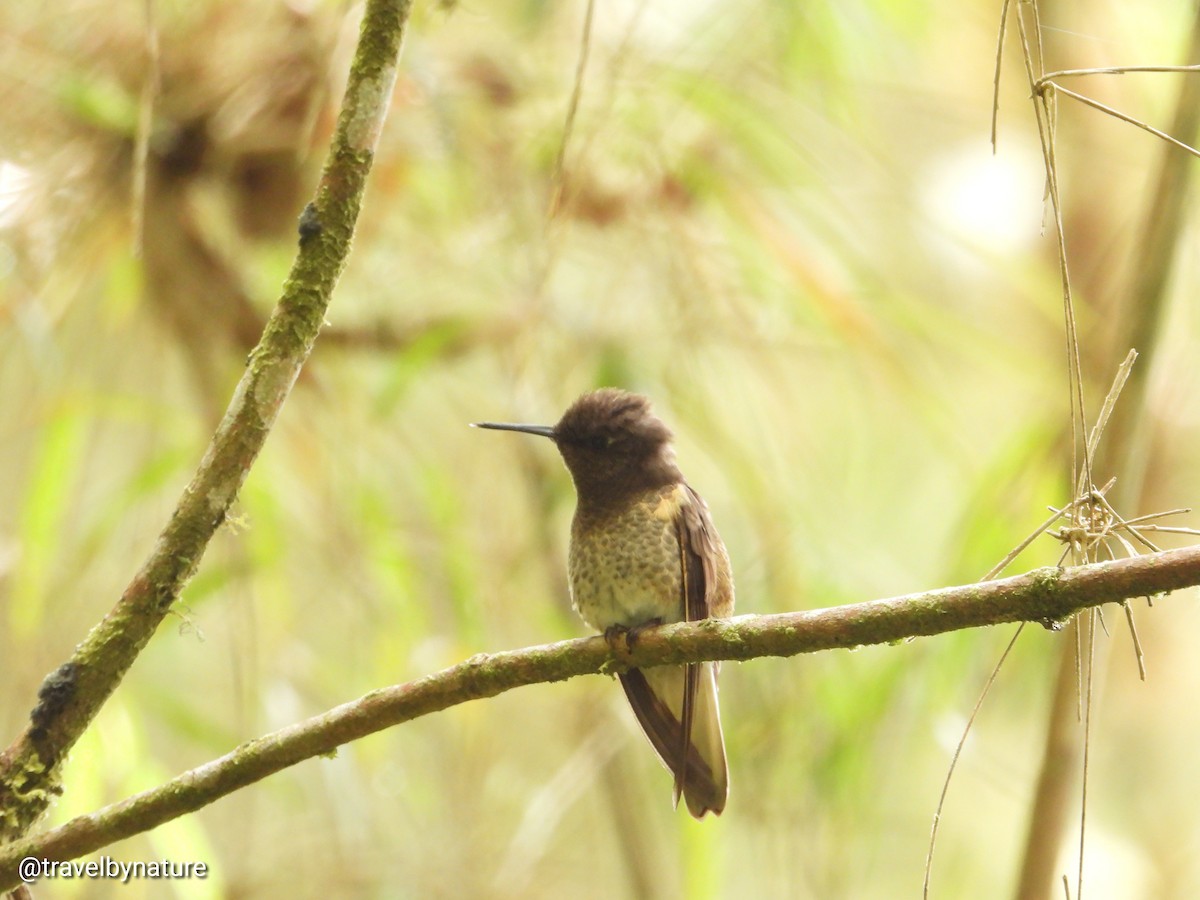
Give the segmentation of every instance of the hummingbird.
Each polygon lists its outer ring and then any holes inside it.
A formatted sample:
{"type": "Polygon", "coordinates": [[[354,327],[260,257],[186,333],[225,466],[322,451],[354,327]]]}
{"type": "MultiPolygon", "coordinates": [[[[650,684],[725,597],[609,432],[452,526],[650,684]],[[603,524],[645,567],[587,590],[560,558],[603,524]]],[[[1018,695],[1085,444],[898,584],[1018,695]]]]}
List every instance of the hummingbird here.
{"type": "MultiPolygon", "coordinates": [[[[689,486],[676,464],[670,429],[653,413],[648,398],[611,387],[582,394],[553,426],[480,422],[476,427],[540,435],[555,442],[578,493],[570,536],[568,570],[572,605],[583,620],[613,644],[623,633],[630,644],[645,627],[732,615],[734,592],[730,560],[704,500],[689,486]]],[[[718,662],[629,670],[618,677],[643,733],[674,778],[674,803],[682,796],[693,817],[722,813],[728,796],[728,773],[718,705],[718,662]]]]}

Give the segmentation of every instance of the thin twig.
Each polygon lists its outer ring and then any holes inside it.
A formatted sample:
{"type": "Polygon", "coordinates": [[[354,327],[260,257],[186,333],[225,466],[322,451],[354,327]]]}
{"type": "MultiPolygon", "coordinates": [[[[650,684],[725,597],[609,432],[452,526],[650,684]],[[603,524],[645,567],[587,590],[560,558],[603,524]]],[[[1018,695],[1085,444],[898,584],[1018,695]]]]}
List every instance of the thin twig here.
{"type": "MultiPolygon", "coordinates": [[[[1107,513],[1113,517],[1124,529],[1136,538],[1149,550],[1153,552],[1160,552],[1160,548],[1139,533],[1139,528],[1130,526],[1130,523],[1123,519],[1103,494],[1097,494],[1098,500],[1107,513]]],[[[1131,546],[1127,549],[1131,556],[1135,552],[1131,546]]],[[[1114,532],[1115,537],[1121,538],[1119,532],[1114,532]]]]}
{"type": "Polygon", "coordinates": [[[1015,631],[993,668],[974,706],[952,755],[932,822],[929,846],[925,866],[922,897],[928,900],[933,858],[935,849],[938,829],[950,785],[962,752],[976,718],[988,694],[1009,654],[1014,647],[1026,623],[1021,623],[1015,631]]]}
{"type": "MultiPolygon", "coordinates": [[[[1034,52],[1030,44],[1022,8],[1019,4],[1016,17],[1023,50],[1023,57],[1030,89],[1039,102],[1035,102],[1035,117],[1038,127],[1047,179],[1047,186],[1058,249],[1065,322],[1073,438],[1078,438],[1087,421],[1086,410],[1083,397],[1083,382],[1067,256],[1060,195],[1058,187],[1053,136],[1053,92],[1036,90],[1041,76],[1035,69],[1034,52]]],[[[1036,2],[1030,4],[1033,13],[1038,66],[1042,57],[1039,14],[1036,2]]],[[[1072,440],[1072,483],[1077,484],[1080,476],[1077,455],[1077,442],[1072,440]]],[[[1091,461],[1084,443],[1083,474],[1086,483],[1092,483],[1091,461]]]]}
{"type": "MultiPolygon", "coordinates": [[[[1138,355],[1136,349],[1130,349],[1125,358],[1119,366],[1110,389],[1103,402],[1098,415],[1097,420],[1088,438],[1088,454],[1094,454],[1098,448],[1100,440],[1115,408],[1120,395],[1128,379],[1138,355]]],[[[1077,485],[1077,492],[1082,492],[1081,487],[1077,485]]]]}
{"type": "Polygon", "coordinates": [[[1079,501],[1075,499],[1061,510],[1051,507],[1053,515],[1036,528],[985,575],[981,580],[986,581],[996,577],[1025,549],[1039,536],[1044,533],[1047,529],[1066,514],[1069,510],[1073,510],[1079,501]]]}
{"type": "Polygon", "coordinates": [[[154,110],[161,84],[160,47],[154,0],[144,0],[145,32],[145,59],[146,69],[139,101],[137,122],[133,153],[131,202],[131,222],[133,255],[138,258],[142,254],[150,140],[153,127],[154,110]]]}
{"type": "Polygon", "coordinates": [[[590,49],[595,0],[588,0],[573,86],[563,128],[562,137],[552,171],[550,201],[547,210],[547,218],[551,219],[557,214],[566,192],[566,177],[565,162],[568,145],[573,131],[580,102],[590,49]]]}
{"type": "Polygon", "coordinates": [[[1087,691],[1085,708],[1083,752],[1078,871],[1076,893],[1077,900],[1083,900],[1083,882],[1084,858],[1090,755],[1090,742],[1094,685],[1096,631],[1093,611],[1093,619],[1088,636],[1088,657],[1087,691]]]}
{"type": "Polygon", "coordinates": [[[1064,87],[1052,81],[1046,83],[1045,87],[1052,87],[1054,93],[1062,93],[1120,120],[1131,124],[1156,136],[1170,144],[1200,158],[1200,150],[1175,138],[1168,134],[1114,108],[1064,87]]]}
{"type": "Polygon", "coordinates": [[[1128,601],[1121,603],[1125,612],[1128,626],[1133,643],[1139,674],[1140,680],[1145,682],[1147,678],[1144,653],[1136,627],[1132,609],[1128,601]]]}
{"type": "MultiPolygon", "coordinates": [[[[1188,507],[1182,507],[1140,516],[1123,520],[1123,523],[1127,526],[1139,523],[1150,521],[1154,519],[1172,515],[1186,514],[1192,512],[1192,508],[1188,507]]],[[[1143,525],[1142,528],[1150,528],[1155,526],[1143,525]]]]}
{"type": "Polygon", "coordinates": [[[1007,27],[1007,22],[1010,0],[1003,0],[1000,21],[997,38],[993,85],[993,95],[990,138],[993,154],[997,153],[997,141],[998,119],[1000,86],[1002,65],[1002,53],[1007,27]]]}
{"type": "Polygon", "coordinates": [[[1200,65],[1186,65],[1184,66],[1136,66],[1106,67],[1060,70],[1044,74],[1038,84],[1039,88],[1044,83],[1052,81],[1057,78],[1066,77],[1113,74],[1118,75],[1129,73],[1183,73],[1200,72],[1200,65]]]}

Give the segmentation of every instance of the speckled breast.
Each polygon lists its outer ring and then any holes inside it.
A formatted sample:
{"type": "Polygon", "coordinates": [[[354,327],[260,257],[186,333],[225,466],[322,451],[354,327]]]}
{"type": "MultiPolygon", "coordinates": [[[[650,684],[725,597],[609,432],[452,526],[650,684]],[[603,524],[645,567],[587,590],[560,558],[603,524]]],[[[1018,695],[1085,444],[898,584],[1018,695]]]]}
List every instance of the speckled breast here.
{"type": "Polygon", "coordinates": [[[650,492],[622,509],[601,514],[582,515],[577,508],[572,527],[568,566],[572,600],[575,609],[587,624],[600,632],[613,625],[632,627],[657,619],[667,623],[683,619],[680,551],[671,501],[674,487],[650,492]]]}

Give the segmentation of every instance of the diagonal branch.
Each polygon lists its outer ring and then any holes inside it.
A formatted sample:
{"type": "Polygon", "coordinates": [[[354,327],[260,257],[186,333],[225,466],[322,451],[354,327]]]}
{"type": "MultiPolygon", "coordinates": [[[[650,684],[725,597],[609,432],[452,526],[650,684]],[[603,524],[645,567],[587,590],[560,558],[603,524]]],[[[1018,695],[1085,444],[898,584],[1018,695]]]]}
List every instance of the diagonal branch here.
{"type": "Polygon", "coordinates": [[[412,0],[368,0],[333,143],[314,199],[301,218],[299,251],[280,298],[201,463],[151,553],[110,612],[90,632],[71,657],[42,683],[28,729],[0,756],[0,842],[26,834],[59,791],[59,764],[111,695],[194,574],[211,537],[224,520],[266,438],[320,330],[334,285],[344,266],[365,185],[394,84],[400,47],[412,0]]]}
{"type": "Polygon", "coordinates": [[[183,774],[161,786],[69,822],[50,832],[0,847],[0,892],[17,883],[17,867],[22,858],[72,859],[160,825],[306,759],[335,752],[339,746],[400,723],[471,700],[491,697],[517,687],[589,674],[621,672],[628,667],[779,656],[882,643],[1007,622],[1034,621],[1055,629],[1080,609],[1200,584],[1200,546],[1069,569],[1043,568],[1017,577],[820,610],[678,624],[645,631],[632,650],[613,651],[600,636],[474,657],[455,666],[408,683],[380,689],[314,717],[246,743],[226,755],[183,774]]]}

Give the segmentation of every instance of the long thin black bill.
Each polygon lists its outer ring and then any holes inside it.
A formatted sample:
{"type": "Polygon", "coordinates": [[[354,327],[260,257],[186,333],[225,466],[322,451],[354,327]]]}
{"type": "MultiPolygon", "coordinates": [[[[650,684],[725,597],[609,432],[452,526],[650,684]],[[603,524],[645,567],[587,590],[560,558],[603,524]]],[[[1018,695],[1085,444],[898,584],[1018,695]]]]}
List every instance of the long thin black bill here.
{"type": "Polygon", "coordinates": [[[472,423],[472,427],[527,433],[552,438],[554,437],[554,430],[552,426],[521,424],[496,423],[492,422],[481,422],[479,423],[472,423]]]}

